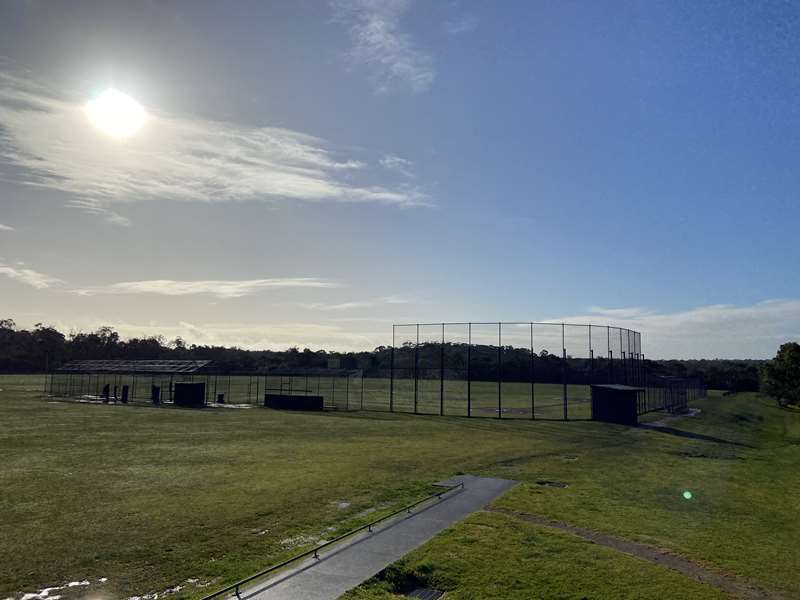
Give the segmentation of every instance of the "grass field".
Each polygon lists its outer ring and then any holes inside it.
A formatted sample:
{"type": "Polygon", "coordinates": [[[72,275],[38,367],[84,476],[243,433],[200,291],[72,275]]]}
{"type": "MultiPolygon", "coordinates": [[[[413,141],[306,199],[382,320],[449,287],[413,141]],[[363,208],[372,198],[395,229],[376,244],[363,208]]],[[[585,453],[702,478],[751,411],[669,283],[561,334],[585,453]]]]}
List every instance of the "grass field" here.
{"type": "MultiPolygon", "coordinates": [[[[130,597],[182,586],[172,597],[197,597],[367,518],[425,493],[431,482],[460,472],[507,477],[522,483],[495,504],[656,545],[800,597],[797,506],[800,489],[800,417],[753,393],[723,398],[714,394],[698,404],[703,412],[657,431],[593,423],[427,417],[370,412],[305,414],[253,409],[199,411],[49,402],[40,398],[41,380],[0,377],[0,451],[3,457],[0,488],[0,598],[74,581],[92,583],[58,591],[62,597],[130,597]],[[540,482],[563,482],[569,487],[551,487],[540,482]],[[690,502],[681,497],[684,489],[694,492],[690,502]]],[[[396,571],[418,573],[452,592],[454,598],[606,597],[663,597],[722,597],[718,592],[660,567],[493,513],[479,513],[408,556],[396,571]],[[643,592],[632,596],[620,592],[633,589],[643,592]]],[[[374,582],[350,593],[354,598],[392,597],[385,582],[374,582]]]]}
{"type": "MultiPolygon", "coordinates": [[[[531,419],[532,409],[537,419],[564,419],[564,387],[560,384],[516,382],[473,381],[468,388],[467,380],[445,379],[443,383],[437,378],[418,380],[415,400],[414,380],[397,378],[394,382],[393,409],[398,412],[439,415],[441,409],[448,416],[472,416],[531,419]]],[[[224,394],[226,402],[260,404],[266,386],[273,392],[322,395],[327,407],[388,411],[390,406],[390,379],[376,378],[313,376],[210,376],[206,379],[202,374],[196,380],[207,382],[206,402],[212,403],[219,393],[224,394]]],[[[170,376],[101,375],[81,376],[58,375],[52,385],[55,394],[77,397],[84,395],[99,397],[104,384],[121,393],[122,386],[128,386],[132,400],[149,404],[151,385],[161,386],[164,400],[169,400],[170,376]]],[[[573,419],[590,419],[590,386],[568,384],[566,388],[568,418],[573,419]]],[[[195,380],[184,375],[185,380],[195,380]]]]}

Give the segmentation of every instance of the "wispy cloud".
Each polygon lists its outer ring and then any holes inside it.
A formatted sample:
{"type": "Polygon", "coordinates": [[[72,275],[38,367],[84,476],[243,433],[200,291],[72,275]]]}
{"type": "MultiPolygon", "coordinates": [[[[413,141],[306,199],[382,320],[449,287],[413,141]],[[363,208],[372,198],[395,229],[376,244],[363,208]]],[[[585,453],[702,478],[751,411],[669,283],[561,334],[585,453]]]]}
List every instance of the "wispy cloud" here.
{"type": "Polygon", "coordinates": [[[95,330],[102,326],[110,326],[120,333],[123,338],[163,336],[169,340],[180,337],[189,343],[201,345],[232,346],[248,349],[267,349],[282,350],[291,347],[345,351],[369,350],[391,341],[390,331],[355,331],[352,326],[326,325],[302,322],[273,323],[229,322],[195,323],[186,321],[137,323],[96,320],[79,323],[53,323],[58,327],[67,330],[84,330],[95,330]]]}
{"type": "Polygon", "coordinates": [[[236,280],[211,280],[189,281],[167,280],[153,280],[121,282],[103,286],[72,290],[77,294],[87,296],[103,294],[153,294],[169,296],[204,295],[210,295],[223,299],[236,298],[251,295],[263,290],[272,289],[301,288],[328,288],[339,287],[337,283],[322,279],[314,278],[270,278],[268,279],[236,280]]]}
{"type": "Polygon", "coordinates": [[[14,267],[0,263],[0,275],[3,275],[11,279],[38,289],[43,289],[62,284],[62,280],[36,271],[31,269],[14,267]]]}
{"type": "Polygon", "coordinates": [[[335,18],[346,26],[353,45],[348,54],[349,61],[355,65],[365,65],[369,70],[377,93],[388,93],[406,89],[415,92],[424,92],[430,88],[437,76],[432,57],[418,48],[410,34],[401,31],[401,20],[410,8],[410,0],[331,0],[335,18]]]}
{"type": "Polygon", "coordinates": [[[332,303],[333,304],[325,303],[304,303],[300,304],[301,307],[310,310],[333,311],[343,311],[368,307],[373,305],[369,302],[362,302],[352,301],[354,302],[332,303]]]}
{"type": "Polygon", "coordinates": [[[763,358],[774,356],[778,346],[787,341],[800,339],[800,299],[773,299],[746,306],[724,304],[703,306],[676,312],[659,312],[638,308],[621,308],[617,309],[595,308],[588,314],[564,317],[564,321],[609,324],[630,328],[641,332],[643,349],[646,356],[654,358],[746,358],[750,357],[763,358]]]}
{"type": "Polygon", "coordinates": [[[143,130],[124,141],[107,137],[88,124],[83,108],[84,100],[66,99],[32,80],[7,73],[0,73],[0,166],[6,165],[7,176],[23,184],[60,190],[71,195],[71,205],[101,216],[122,225],[128,220],[118,212],[121,205],[130,201],[161,200],[217,202],[280,199],[337,202],[367,202],[406,206],[429,204],[427,196],[417,188],[373,184],[374,174],[367,173],[368,162],[359,157],[341,156],[325,140],[287,129],[272,127],[251,127],[200,118],[151,112],[143,130]]]}
{"type": "Polygon", "coordinates": [[[445,32],[450,35],[459,35],[469,33],[473,31],[477,28],[479,22],[477,17],[473,15],[462,15],[446,21],[443,26],[445,32]]]}
{"type": "Polygon", "coordinates": [[[398,296],[386,296],[370,300],[344,302],[340,303],[306,303],[300,304],[301,307],[309,310],[332,311],[343,311],[366,308],[390,304],[410,304],[411,300],[398,296]]]}
{"type": "Polygon", "coordinates": [[[589,307],[588,309],[590,313],[607,317],[624,319],[641,317],[652,313],[648,310],[639,307],[617,308],[589,307]]]}
{"type": "Polygon", "coordinates": [[[14,228],[10,226],[0,223],[0,231],[14,231],[14,228]]]}
{"type": "Polygon", "coordinates": [[[413,177],[414,175],[412,161],[393,155],[387,155],[380,159],[380,163],[384,168],[395,171],[407,177],[413,177]]]}

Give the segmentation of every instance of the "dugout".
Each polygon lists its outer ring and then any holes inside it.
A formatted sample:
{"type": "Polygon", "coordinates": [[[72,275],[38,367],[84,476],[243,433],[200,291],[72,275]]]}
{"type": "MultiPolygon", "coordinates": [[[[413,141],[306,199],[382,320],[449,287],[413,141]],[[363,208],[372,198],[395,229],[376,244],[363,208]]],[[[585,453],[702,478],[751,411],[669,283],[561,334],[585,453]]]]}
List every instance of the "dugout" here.
{"type": "Polygon", "coordinates": [[[591,410],[592,420],[635,426],[638,425],[639,404],[645,392],[644,388],[615,384],[591,385],[591,410]]]}
{"type": "MultiPolygon", "coordinates": [[[[129,400],[155,404],[174,402],[178,404],[177,394],[178,386],[184,383],[203,383],[203,404],[205,404],[205,385],[210,378],[209,369],[212,361],[204,360],[78,360],[68,362],[49,375],[46,392],[55,397],[65,397],[89,400],[129,400]],[[121,390],[122,396],[118,398],[121,390]]],[[[197,393],[196,388],[193,392],[185,391],[181,394],[193,394],[197,393]]],[[[192,403],[197,401],[181,400],[192,403]]]]}
{"type": "Polygon", "coordinates": [[[201,408],[205,406],[206,384],[203,382],[179,382],[174,384],[174,405],[189,408],[201,408]]]}

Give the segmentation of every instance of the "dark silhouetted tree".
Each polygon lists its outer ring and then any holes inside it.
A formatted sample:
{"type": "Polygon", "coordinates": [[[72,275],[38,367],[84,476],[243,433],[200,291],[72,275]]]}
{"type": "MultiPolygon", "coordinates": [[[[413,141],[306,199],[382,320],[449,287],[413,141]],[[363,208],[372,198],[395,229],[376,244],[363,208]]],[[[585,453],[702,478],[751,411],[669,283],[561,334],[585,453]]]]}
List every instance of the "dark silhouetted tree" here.
{"type": "Polygon", "coordinates": [[[762,369],[763,385],[763,390],[777,400],[780,405],[800,405],[800,344],[793,342],[782,345],[774,359],[766,364],[762,369]]]}

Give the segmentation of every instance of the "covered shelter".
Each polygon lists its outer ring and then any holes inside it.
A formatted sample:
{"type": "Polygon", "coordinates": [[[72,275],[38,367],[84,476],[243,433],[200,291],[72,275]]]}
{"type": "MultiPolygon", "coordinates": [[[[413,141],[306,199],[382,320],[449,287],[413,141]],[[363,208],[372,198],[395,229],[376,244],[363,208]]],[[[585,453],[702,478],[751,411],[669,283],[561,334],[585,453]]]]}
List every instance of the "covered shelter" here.
{"type": "Polygon", "coordinates": [[[66,363],[48,377],[45,393],[53,397],[76,398],[88,401],[111,401],[155,403],[173,403],[180,406],[234,405],[248,404],[252,406],[273,405],[279,395],[285,404],[297,408],[308,405],[311,397],[321,398],[322,410],[353,410],[362,408],[365,402],[362,371],[336,368],[318,369],[279,369],[240,373],[220,369],[210,360],[77,360],[66,363]]]}
{"type": "Polygon", "coordinates": [[[110,400],[109,399],[158,401],[162,400],[172,402],[174,398],[175,384],[179,382],[192,382],[199,378],[204,382],[210,370],[211,361],[207,360],[77,360],[66,363],[49,376],[47,393],[51,396],[110,400]]]}

